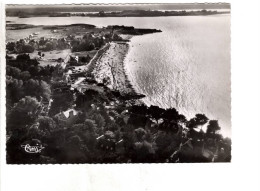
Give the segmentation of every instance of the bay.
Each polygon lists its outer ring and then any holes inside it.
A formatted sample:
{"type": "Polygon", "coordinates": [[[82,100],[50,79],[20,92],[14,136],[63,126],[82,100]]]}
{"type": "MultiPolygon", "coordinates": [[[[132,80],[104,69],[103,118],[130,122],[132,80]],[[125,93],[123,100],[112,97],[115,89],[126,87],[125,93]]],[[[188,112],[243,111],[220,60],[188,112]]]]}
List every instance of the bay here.
{"type": "Polygon", "coordinates": [[[161,33],[148,34],[140,36],[136,36],[131,39],[129,52],[126,57],[126,68],[131,81],[138,92],[148,96],[142,100],[148,105],[157,105],[164,108],[175,107],[180,113],[184,114],[189,118],[193,117],[196,113],[204,113],[211,119],[218,119],[224,136],[231,136],[231,92],[230,49],[230,14],[224,15],[198,16],[162,17],[122,17],[118,18],[109,17],[101,18],[79,17],[37,17],[27,18],[7,17],[7,20],[16,23],[40,25],[65,25],[79,23],[93,24],[100,27],[110,25],[120,25],[133,26],[139,28],[149,28],[162,29],[161,33]]]}

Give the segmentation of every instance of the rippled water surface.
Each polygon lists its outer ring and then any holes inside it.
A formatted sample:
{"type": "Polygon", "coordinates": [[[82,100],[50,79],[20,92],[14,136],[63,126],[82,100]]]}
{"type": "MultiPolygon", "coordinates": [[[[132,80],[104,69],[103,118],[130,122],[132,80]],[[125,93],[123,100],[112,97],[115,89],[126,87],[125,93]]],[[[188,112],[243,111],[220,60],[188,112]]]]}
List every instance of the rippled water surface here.
{"type": "Polygon", "coordinates": [[[6,18],[17,23],[49,25],[81,23],[93,24],[99,26],[103,26],[115,24],[122,25],[128,25],[143,28],[153,28],[160,29],[164,32],[133,37],[130,44],[130,50],[126,58],[126,65],[131,80],[137,91],[146,95],[144,102],[148,104],[158,105],[165,108],[170,107],[175,107],[182,113],[192,118],[196,113],[205,113],[210,119],[218,119],[223,131],[223,135],[230,135],[231,123],[231,100],[230,96],[231,92],[230,69],[230,15],[214,15],[212,16],[196,16],[174,17],[108,18],[67,17],[65,18],[60,17],[54,18],[45,17],[37,18],[6,18]]]}

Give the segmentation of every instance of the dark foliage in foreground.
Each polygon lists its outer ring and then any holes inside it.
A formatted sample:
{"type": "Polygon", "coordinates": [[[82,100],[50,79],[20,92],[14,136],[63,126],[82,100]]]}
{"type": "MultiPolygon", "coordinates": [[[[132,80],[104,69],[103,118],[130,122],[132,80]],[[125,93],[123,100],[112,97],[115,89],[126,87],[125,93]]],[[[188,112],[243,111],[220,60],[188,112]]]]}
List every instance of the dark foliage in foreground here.
{"type": "Polygon", "coordinates": [[[29,67],[39,67],[37,62],[23,55],[11,62],[7,61],[7,158],[7,162],[11,164],[80,163],[125,163],[204,162],[229,162],[231,158],[231,140],[222,136],[219,132],[220,128],[217,120],[210,120],[203,114],[198,114],[189,120],[174,108],[164,109],[157,106],[148,106],[134,103],[133,100],[124,100],[109,91],[98,91],[90,89],[83,93],[72,91],[64,82],[42,81],[39,77],[39,72],[43,71],[40,76],[51,78],[56,72],[54,67],[52,71],[49,67],[41,68],[37,73],[31,73],[29,67]],[[26,145],[42,148],[41,152],[33,153],[24,152],[26,145]],[[69,109],[66,118],[64,112],[69,109]],[[202,131],[201,127],[206,127],[206,131],[202,131]]]}

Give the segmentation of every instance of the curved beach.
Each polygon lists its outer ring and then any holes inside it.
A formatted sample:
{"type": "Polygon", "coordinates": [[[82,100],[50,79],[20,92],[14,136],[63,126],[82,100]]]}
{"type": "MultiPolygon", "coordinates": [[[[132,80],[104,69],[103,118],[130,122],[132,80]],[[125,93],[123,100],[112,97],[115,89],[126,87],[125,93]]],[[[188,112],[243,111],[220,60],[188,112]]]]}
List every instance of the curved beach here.
{"type": "Polygon", "coordinates": [[[137,94],[129,80],[127,73],[125,69],[125,59],[126,55],[128,52],[129,48],[129,44],[126,42],[111,42],[109,47],[97,60],[95,64],[95,68],[93,69],[92,74],[97,82],[102,83],[105,81],[106,85],[111,89],[118,91],[122,94],[137,94]]]}

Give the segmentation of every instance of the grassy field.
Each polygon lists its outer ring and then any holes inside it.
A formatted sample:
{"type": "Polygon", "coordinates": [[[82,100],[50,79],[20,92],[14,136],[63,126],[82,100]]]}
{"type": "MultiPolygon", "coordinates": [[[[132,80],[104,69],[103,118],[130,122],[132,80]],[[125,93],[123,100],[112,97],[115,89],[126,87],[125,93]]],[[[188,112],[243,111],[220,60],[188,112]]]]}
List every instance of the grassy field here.
{"type": "MultiPolygon", "coordinates": [[[[42,52],[42,54],[44,54],[43,60],[49,60],[61,58],[64,59],[71,53],[71,49],[66,49],[62,50],[55,50],[46,52],[42,52]]],[[[39,58],[38,52],[37,50],[32,53],[28,53],[31,59],[38,58],[39,58]]],[[[17,54],[9,54],[9,56],[14,56],[12,57],[16,58],[17,54]]]]}
{"type": "MultiPolygon", "coordinates": [[[[61,58],[64,59],[71,53],[71,49],[65,49],[63,50],[55,50],[46,52],[42,52],[44,55],[43,59],[49,60],[52,59],[57,59],[61,58]]],[[[34,52],[29,54],[31,58],[35,58],[39,57],[38,55],[38,51],[34,51],[34,52]]]]}
{"type": "Polygon", "coordinates": [[[62,36],[62,34],[56,33],[52,33],[51,30],[45,30],[41,28],[43,27],[37,27],[33,28],[24,29],[16,30],[6,30],[6,42],[16,41],[20,39],[22,39],[26,37],[29,37],[29,35],[38,32],[39,34],[33,39],[40,39],[42,37],[48,38],[52,37],[57,38],[61,38],[62,36]]]}

